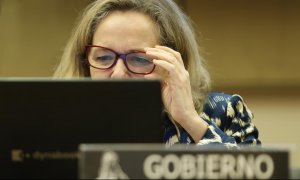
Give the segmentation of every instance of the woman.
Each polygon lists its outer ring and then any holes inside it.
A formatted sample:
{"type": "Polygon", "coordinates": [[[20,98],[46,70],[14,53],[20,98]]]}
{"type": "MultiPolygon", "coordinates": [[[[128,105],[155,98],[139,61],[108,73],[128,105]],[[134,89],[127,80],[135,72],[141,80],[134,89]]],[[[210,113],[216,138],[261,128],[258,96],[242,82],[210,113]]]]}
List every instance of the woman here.
{"type": "Polygon", "coordinates": [[[200,145],[215,143],[221,143],[227,146],[234,146],[238,143],[251,144],[259,144],[257,128],[251,123],[252,115],[240,96],[215,93],[208,93],[210,85],[209,75],[205,68],[199,52],[195,33],[188,18],[172,0],[97,0],[90,4],[84,12],[67,45],[61,61],[55,73],[55,78],[71,78],[90,77],[94,79],[115,78],[119,79],[128,78],[161,79],[162,85],[162,94],[166,115],[164,120],[165,130],[165,141],[168,146],[177,143],[196,143],[200,145]]]}

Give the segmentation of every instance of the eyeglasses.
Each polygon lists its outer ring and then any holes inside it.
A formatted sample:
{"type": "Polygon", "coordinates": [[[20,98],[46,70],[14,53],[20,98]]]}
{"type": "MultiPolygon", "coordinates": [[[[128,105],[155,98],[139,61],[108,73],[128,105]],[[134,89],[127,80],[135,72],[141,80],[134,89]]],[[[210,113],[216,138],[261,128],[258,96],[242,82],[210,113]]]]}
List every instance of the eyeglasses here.
{"type": "Polygon", "coordinates": [[[108,48],[93,45],[90,45],[86,46],[86,53],[88,64],[92,67],[105,70],[114,67],[120,57],[123,60],[126,67],[128,71],[135,74],[139,74],[144,75],[149,74],[153,72],[155,68],[155,64],[153,63],[153,59],[151,58],[143,52],[141,51],[135,51],[131,53],[125,54],[120,54],[108,48]]]}

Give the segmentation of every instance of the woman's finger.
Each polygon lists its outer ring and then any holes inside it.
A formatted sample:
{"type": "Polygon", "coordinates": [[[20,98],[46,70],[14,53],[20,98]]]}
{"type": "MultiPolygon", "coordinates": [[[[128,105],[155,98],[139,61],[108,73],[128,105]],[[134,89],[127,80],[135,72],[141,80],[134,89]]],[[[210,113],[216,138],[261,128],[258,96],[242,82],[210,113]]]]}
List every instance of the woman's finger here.
{"type": "Polygon", "coordinates": [[[171,73],[172,72],[176,71],[174,70],[176,69],[174,64],[167,62],[164,60],[160,60],[157,59],[153,60],[153,63],[156,65],[161,67],[171,73]]]}
{"type": "Polygon", "coordinates": [[[160,49],[168,52],[174,55],[182,65],[184,64],[182,58],[181,54],[177,51],[176,51],[171,48],[165,46],[161,46],[158,45],[154,46],[158,49],[160,49]]]}
{"type": "MultiPolygon", "coordinates": [[[[183,62],[180,53],[177,52],[169,48],[165,47],[161,48],[145,48],[146,54],[147,54],[154,57],[154,59],[165,59],[171,62],[180,63],[182,66],[183,64],[183,62]]],[[[159,46],[157,47],[161,47],[163,46],[159,46]]]]}
{"type": "Polygon", "coordinates": [[[181,66],[181,65],[174,55],[173,55],[169,53],[164,52],[164,51],[149,50],[145,53],[151,57],[153,57],[155,59],[159,59],[164,60],[177,66],[181,66]]]}

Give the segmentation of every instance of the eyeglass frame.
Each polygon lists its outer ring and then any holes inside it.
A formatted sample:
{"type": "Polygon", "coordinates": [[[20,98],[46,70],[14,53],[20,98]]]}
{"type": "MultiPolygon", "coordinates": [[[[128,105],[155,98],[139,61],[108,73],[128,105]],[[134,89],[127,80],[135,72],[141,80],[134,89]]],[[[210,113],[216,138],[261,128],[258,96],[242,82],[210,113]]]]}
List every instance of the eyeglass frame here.
{"type": "Polygon", "coordinates": [[[130,54],[137,53],[141,53],[145,54],[145,52],[143,51],[136,50],[126,54],[122,54],[115,51],[109,48],[101,46],[95,45],[87,45],[85,46],[86,50],[86,60],[88,65],[94,68],[98,69],[107,70],[113,68],[116,64],[120,57],[122,59],[125,65],[126,69],[130,72],[134,74],[144,75],[151,74],[155,69],[156,65],[154,64],[153,63],[153,67],[151,71],[146,73],[138,73],[131,70],[130,69],[127,64],[127,60],[126,60],[128,55],[130,54]],[[94,47],[102,48],[108,50],[112,52],[116,55],[115,59],[112,65],[107,68],[101,68],[93,66],[89,61],[89,59],[90,49],[94,47]]]}

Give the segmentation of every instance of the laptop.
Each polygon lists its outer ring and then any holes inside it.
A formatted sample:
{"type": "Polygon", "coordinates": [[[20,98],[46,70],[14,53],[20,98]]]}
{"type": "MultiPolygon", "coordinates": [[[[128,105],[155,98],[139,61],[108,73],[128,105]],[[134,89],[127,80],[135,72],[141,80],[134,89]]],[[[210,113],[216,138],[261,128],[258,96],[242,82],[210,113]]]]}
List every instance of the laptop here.
{"type": "Polygon", "coordinates": [[[0,147],[0,178],[78,178],[78,145],[84,143],[162,143],[163,138],[161,89],[159,81],[127,80],[60,80],[34,79],[4,80],[0,81],[0,147]]]}

